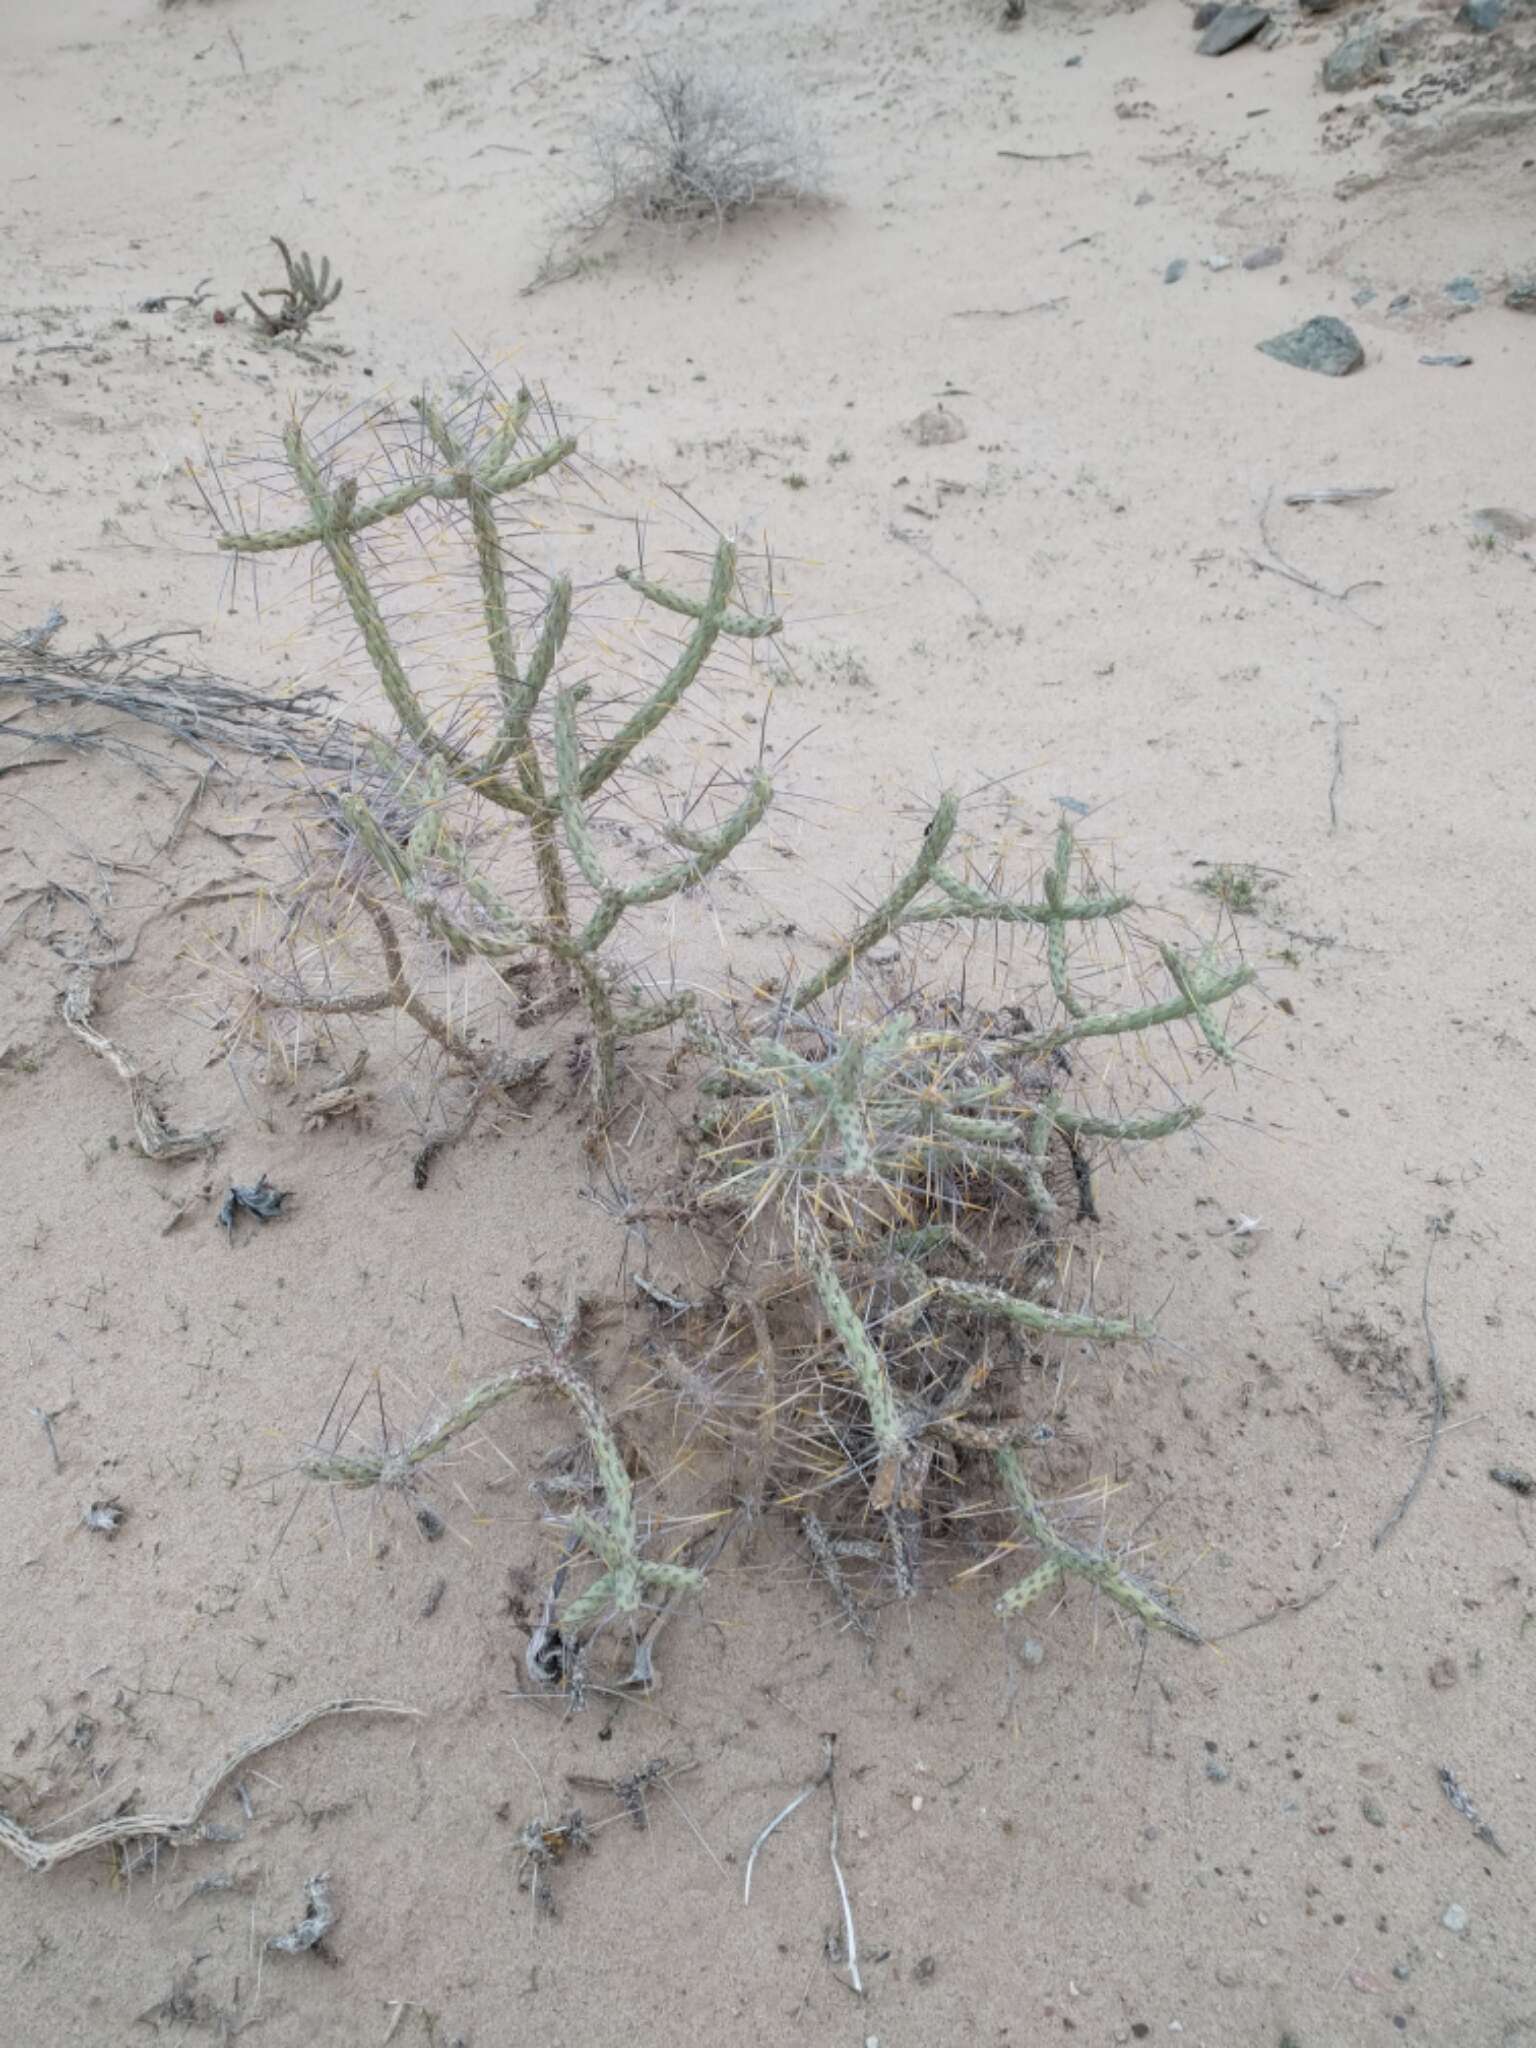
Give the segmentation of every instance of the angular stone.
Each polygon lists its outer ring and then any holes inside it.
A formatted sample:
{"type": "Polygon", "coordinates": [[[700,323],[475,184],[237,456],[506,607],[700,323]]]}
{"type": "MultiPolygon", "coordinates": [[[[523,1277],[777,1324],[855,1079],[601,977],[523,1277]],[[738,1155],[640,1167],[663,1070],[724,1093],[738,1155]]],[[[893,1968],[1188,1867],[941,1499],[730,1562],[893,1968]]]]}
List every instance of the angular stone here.
{"type": "Polygon", "coordinates": [[[1268,24],[1271,18],[1269,10],[1247,4],[1229,4],[1223,6],[1210,22],[1196,46],[1197,53],[1212,56],[1225,54],[1253,37],[1268,24]]]}
{"type": "Polygon", "coordinates": [[[1260,351],[1283,363],[1334,377],[1342,377],[1359,368],[1364,360],[1362,345],[1348,324],[1333,316],[1318,316],[1291,330],[1258,343],[1260,351]]]}
{"type": "Polygon", "coordinates": [[[1388,47],[1378,30],[1370,29],[1348,38],[1329,54],[1322,67],[1322,83],[1327,90],[1341,92],[1350,91],[1387,77],[1390,61],[1388,47]]]}

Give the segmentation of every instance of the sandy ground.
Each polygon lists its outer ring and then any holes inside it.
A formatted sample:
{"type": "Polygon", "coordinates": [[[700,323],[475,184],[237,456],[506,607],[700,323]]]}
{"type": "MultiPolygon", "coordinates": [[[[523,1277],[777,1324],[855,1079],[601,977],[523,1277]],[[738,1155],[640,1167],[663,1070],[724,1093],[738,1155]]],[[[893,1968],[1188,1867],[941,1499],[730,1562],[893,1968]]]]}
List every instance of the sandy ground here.
{"type": "MultiPolygon", "coordinates": [[[[240,2033],[277,2044],[730,2042],[959,2043],[1518,2043],[1535,2034],[1532,1512],[1488,1468],[1534,1465],[1532,1240],[1531,653],[1531,550],[1477,529],[1482,507],[1536,516],[1529,409],[1536,321],[1502,307],[1504,274],[1536,267],[1536,16],[1474,38],[1437,6],[1292,16],[1278,45],[1198,58],[1183,8],[1040,7],[1010,36],[973,0],[364,9],[336,0],[65,0],[3,10],[0,619],[23,628],[62,608],[61,646],[195,627],[210,667],[267,689],[315,676],[375,714],[357,653],[311,614],[302,564],[231,589],[188,472],[262,449],[293,406],[324,419],[481,359],[548,384],[615,485],[681,525],[675,496],[776,546],[793,630],[771,724],[800,794],[723,924],[743,971],[773,918],[832,931],[849,878],[887,873],[940,786],[1011,775],[1008,833],[1043,847],[1060,795],[1092,808],[1086,835],[1169,920],[1215,929],[1198,862],[1256,863],[1268,887],[1222,934],[1263,970],[1208,1127],[1104,1177],[1100,1296],[1155,1307],[1170,1342],[1059,1414],[1062,1488],[1105,1473],[1188,1610],[1221,1645],[1139,1640],[1079,1595],[1035,1623],[1044,1661],[1020,1662],[973,1584],[888,1612],[869,1664],[785,1540],[723,1564],[699,1613],[668,1631],[658,1699],[571,1716],[526,1699],[518,1616],[550,1555],[526,1486],[527,1426],[505,1413],[444,1501],[448,1539],[300,1488],[286,1471],[349,1367],[382,1375],[398,1418],[504,1362],[499,1304],[618,1274],[622,1235],[593,1204],[563,1081],[411,1189],[414,1086],[403,1051],[369,1128],[303,1135],[299,1108],[216,1058],[211,950],[241,929],[233,897],[161,915],[99,993],[103,1027],[144,1054],[179,1118],[232,1124],[215,1174],[298,1189],[291,1216],[229,1248],[198,1195],[210,1171],[138,1158],[120,1085],[59,1024],[69,947],[127,940],[149,912],[276,873],[289,815],[271,783],[220,784],[164,853],[183,796],[98,753],[6,775],[26,751],[0,737],[0,1433],[0,1805],[33,1827],[177,1801],[239,1739],[327,1696],[397,1698],[423,1718],[330,1723],[271,1753],[210,1811],[239,1841],[187,1848],[125,1882],[101,1854],[37,1875],[0,1868],[5,2037],[33,2048],[240,2033]],[[678,44],[747,52],[789,77],[824,127],[835,203],[702,236],[601,245],[588,273],[524,297],[566,208],[585,123],[642,53],[678,44]],[[619,1775],[658,1754],[697,1760],[640,1835],[622,1821],[559,1878],[560,1918],[534,1916],[512,1837],[568,1772],[619,1775]],[[337,260],[347,289],[306,360],[208,317],[268,272],[273,231],[337,260]],[[775,1836],[741,1905],[747,1845],[819,1763],[823,1730],[839,1735],[842,1851],[867,1979],[862,2005],[826,1953],[838,1919],[822,1804],[775,1836]],[[1318,66],[1340,33],[1381,15],[1401,41],[1387,96],[1324,94],[1318,66]],[[1366,367],[1337,382],[1270,361],[1255,343],[1323,312],[1355,325],[1366,367]],[[341,1915],[325,1956],[264,1952],[324,1870],[341,1915]],[[1431,1409],[1428,1313],[1451,1406],[1427,1485],[1386,1542],[1371,1544],[1419,1468],[1431,1409]],[[921,448],[902,425],[939,401],[966,422],[963,441],[921,448]],[[1374,502],[1286,507],[1288,491],[1389,486],[1374,502]],[[79,1530],[81,1507],[112,1497],[129,1517],[111,1542],[79,1530]],[[1441,1794],[1442,1765],[1467,1789],[1502,1855],[1441,1794]],[[202,307],[136,310],[213,277],[202,307]]],[[[750,748],[764,681],[735,672],[714,701],[750,748]]]]}

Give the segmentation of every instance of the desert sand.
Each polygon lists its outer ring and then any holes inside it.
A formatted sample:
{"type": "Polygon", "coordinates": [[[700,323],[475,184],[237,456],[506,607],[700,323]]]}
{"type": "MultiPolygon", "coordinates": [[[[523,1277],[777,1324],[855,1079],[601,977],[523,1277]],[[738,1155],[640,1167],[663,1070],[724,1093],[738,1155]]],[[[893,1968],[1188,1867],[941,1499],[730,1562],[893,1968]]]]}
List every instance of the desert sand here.
{"type": "MultiPolygon", "coordinates": [[[[266,692],[322,682],[350,718],[383,720],[371,671],[302,557],[232,579],[203,492],[256,490],[286,417],[332,422],[483,365],[552,394],[609,494],[675,546],[708,546],[708,521],[773,547],[788,626],[782,662],[720,676],[707,740],[793,753],[795,798],[714,912],[727,957],[682,933],[698,974],[765,972],[786,925],[821,944],[905,857],[940,788],[987,789],[985,823],[1038,865],[1064,798],[1100,868],[1130,874],[1149,916],[1251,961],[1237,1067],[1182,1076],[1211,1109],[1199,1131],[1105,1166],[1092,1245],[1098,1299],[1154,1312],[1163,1338],[1063,1398],[1049,1472],[1064,1493],[1098,1480],[1209,1642],[1145,1635],[1078,1589],[1004,1633],[984,1584],[937,1582],[882,1610],[873,1647],[845,1629],[788,1525],[766,1527],[667,1628],[650,1701],[531,1699],[522,1653],[555,1550],[527,1481],[562,1420],[498,1410],[436,1499],[446,1530],[300,1482],[292,1468],[349,1370],[403,1425],[517,1355],[504,1310],[567,1283],[618,1293],[635,1245],[598,1200],[577,1081],[564,1073],[410,1181],[430,1093],[405,1031],[375,1047],[370,1121],[304,1131],[306,1094],[222,1049],[219,962],[239,953],[250,898],[288,873],[296,812],[282,777],[237,754],[182,816],[197,763],[126,720],[35,713],[0,680],[0,717],[44,733],[84,722],[172,760],[157,783],[120,755],[0,735],[0,1617],[0,1810],[45,1835],[137,1808],[176,1809],[223,1753],[295,1712],[339,1696],[405,1702],[418,1716],[325,1721],[257,1759],[207,1809],[225,1835],[122,1868],[103,1850],[37,1873],[0,1857],[4,2038],[34,2048],[167,2037],[289,2044],[963,2043],[1517,2044],[1536,2034],[1533,1506],[1489,1472],[1536,1468],[1533,1342],[1532,554],[1534,317],[1504,305],[1507,282],[1536,270],[1536,14],[1476,35],[1439,4],[1275,10],[1273,37],[1205,58],[1184,7],[1039,4],[1009,33],[990,0],[357,7],[342,0],[11,0],[0,20],[0,624],[19,634],[62,612],[55,653],[175,631],[208,670],[266,692]],[[642,226],[576,248],[568,222],[588,129],[647,53],[722,51],[784,80],[823,135],[828,198],[683,233],[642,226]],[[96,984],[99,1028],[137,1053],[179,1122],[228,1127],[212,1164],[139,1157],[122,1084],[60,1021],[72,960],[126,951],[96,984]],[[605,1793],[582,1793],[596,1843],[556,1872],[557,1918],[520,1887],[519,1832],[578,1776],[621,1777],[659,1756],[687,1762],[637,1832],[605,1793]],[[255,334],[240,292],[272,281],[272,234],[335,262],[345,291],[300,349],[255,334]],[[836,1733],[840,1838],[865,1995],[851,1990],[823,1794],[772,1836],[741,1899],[751,1841],[818,1768],[836,1733]],[[1334,379],[1274,361],[1258,343],[1324,314],[1349,322],[1364,365],[1334,379]],[[1339,39],[1376,24],[1396,46],[1389,78],[1340,95],[1318,74],[1339,39]],[[213,1220],[221,1189],[264,1173],[295,1200],[229,1241],[213,1220]],[[338,1920],[314,1953],[270,1951],[324,1872],[338,1920]],[[1423,1487],[1379,1542],[1424,1462],[1438,1371],[1447,1405],[1423,1487]],[[940,405],[965,435],[924,446],[909,423],[940,405]],[[1251,877],[1242,907],[1198,887],[1225,864],[1251,877]],[[125,1511],[113,1536],[80,1525],[102,1500],[125,1511]]],[[[682,1274],[690,1251],[655,1229],[651,1270],[682,1274]]],[[[660,1171],[654,1127],[631,1170],[660,1171]]]]}

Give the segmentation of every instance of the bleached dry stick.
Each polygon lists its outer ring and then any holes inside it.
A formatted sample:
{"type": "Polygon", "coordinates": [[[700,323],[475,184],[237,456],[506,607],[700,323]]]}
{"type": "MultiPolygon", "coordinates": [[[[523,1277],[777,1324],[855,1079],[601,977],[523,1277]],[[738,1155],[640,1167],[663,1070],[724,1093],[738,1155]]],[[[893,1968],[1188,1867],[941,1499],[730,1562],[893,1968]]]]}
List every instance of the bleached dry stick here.
{"type": "Polygon", "coordinates": [[[305,1710],[239,1746],[202,1781],[184,1814],[149,1812],[124,1815],[52,1841],[38,1838],[0,1811],[0,1845],[32,1871],[44,1871],[98,1847],[147,1838],[195,1840],[203,1812],[223,1783],[246,1761],[297,1734],[320,1719],[342,1714],[372,1713],[411,1716],[420,1711],[399,1703],[362,1698],[327,1701],[305,1710]]]}

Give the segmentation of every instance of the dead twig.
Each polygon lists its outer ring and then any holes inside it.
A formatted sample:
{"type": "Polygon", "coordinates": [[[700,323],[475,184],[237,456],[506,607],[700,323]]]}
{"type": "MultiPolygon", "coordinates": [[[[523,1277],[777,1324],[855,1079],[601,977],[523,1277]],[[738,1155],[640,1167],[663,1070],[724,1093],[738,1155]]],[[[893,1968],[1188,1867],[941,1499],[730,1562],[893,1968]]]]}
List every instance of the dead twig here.
{"type": "Polygon", "coordinates": [[[53,1410],[46,1410],[38,1406],[33,1406],[30,1411],[38,1421],[44,1431],[56,1473],[62,1473],[63,1467],[53,1425],[58,1418],[73,1408],[77,1404],[72,1400],[53,1410]]]}
{"type": "Polygon", "coordinates": [[[846,1879],[839,1859],[840,1817],[835,1778],[835,1734],[823,1735],[824,1760],[821,1770],[760,1832],[749,1850],[744,1879],[744,1904],[749,1904],[753,1872],[757,1856],[771,1835],[824,1785],[828,1787],[832,1810],[829,1855],[839,1899],[843,1925],[843,1959],[848,1969],[850,1986],[857,1996],[864,1997],[864,1988],[859,1968],[857,1936],[846,1879]]]}
{"type": "Polygon", "coordinates": [[[859,1970],[857,1938],[847,1883],[838,1857],[840,1817],[835,1776],[834,1756],[829,1739],[827,1779],[832,1808],[829,1855],[842,1909],[844,1932],[844,1956],[852,1990],[861,1999],[864,1995],[864,1988],[859,1970]]]}
{"type": "Polygon", "coordinates": [[[822,1769],[759,1833],[749,1850],[744,1877],[744,1904],[749,1904],[753,1874],[757,1857],[773,1833],[819,1790],[830,1779],[834,1766],[834,1737],[824,1736],[825,1754],[822,1769]]]}
{"type": "Polygon", "coordinates": [[[1372,1538],[1372,1550],[1379,1549],[1404,1516],[1422,1488],[1434,1458],[1445,1414],[1445,1394],[1437,1343],[1430,1318],[1429,1283],[1433,1254],[1432,1248],[1426,1260],[1422,1297],[1421,1316],[1427,1345],[1429,1369],[1433,1388],[1433,1404],[1431,1424],[1421,1461],[1412,1483],[1400,1503],[1372,1538]]]}
{"type": "Polygon", "coordinates": [[[200,306],[209,295],[207,288],[212,282],[211,276],[200,279],[190,294],[166,293],[152,295],[137,304],[136,310],[142,313],[163,313],[173,304],[184,304],[194,309],[200,306]]]}
{"type": "Polygon", "coordinates": [[[1381,625],[1358,612],[1349,601],[1354,592],[1362,588],[1384,587],[1380,579],[1360,579],[1338,591],[1331,590],[1299,570],[1283,558],[1275,547],[1268,532],[1267,521],[1273,494],[1271,489],[1259,514],[1258,522],[1260,535],[1268,560],[1250,552],[1248,558],[1255,568],[1266,573],[1273,573],[1331,601],[1341,605],[1372,630],[1382,631],[1381,625]]]}
{"type": "MultiPolygon", "coordinates": [[[[323,688],[306,688],[289,697],[265,696],[222,679],[168,652],[161,643],[185,634],[159,633],[118,647],[102,640],[83,651],[59,654],[30,642],[27,637],[0,639],[0,650],[14,651],[18,666],[8,673],[0,666],[0,695],[15,691],[37,709],[91,705],[151,724],[194,749],[218,767],[220,746],[350,776],[363,748],[355,727],[324,710],[332,694],[323,688]]],[[[35,735],[57,743],[59,735],[35,735]]]]}
{"type": "Polygon", "coordinates": [[[1279,1601],[1268,1611],[1219,1634],[1207,1636],[1205,1640],[1210,1643],[1220,1643],[1274,1621],[1286,1615],[1299,1614],[1318,1602],[1334,1590],[1341,1581],[1336,1578],[1303,1598],[1295,1601],[1279,1601]]]}
{"type": "Polygon", "coordinates": [[[1058,296],[1018,307],[1004,308],[974,308],[956,309],[948,317],[967,319],[980,318],[1007,319],[1046,310],[1053,310],[1067,303],[1065,296],[1058,296]]]}
{"type": "Polygon", "coordinates": [[[858,1601],[842,1569],[838,1549],[817,1516],[808,1513],[802,1517],[801,1528],[817,1571],[830,1588],[842,1613],[844,1625],[869,1638],[874,1636],[874,1624],[858,1601]]]}
{"type": "Polygon", "coordinates": [[[148,1812],[126,1814],[52,1841],[39,1838],[0,1811],[0,1845],[30,1870],[41,1871],[103,1846],[148,1838],[159,1840],[197,1840],[203,1812],[228,1777],[249,1759],[285,1741],[321,1719],[334,1716],[367,1713],[414,1716],[420,1711],[400,1703],[345,1697],[306,1709],[246,1742],[218,1764],[200,1784],[183,1813],[148,1812]]]}
{"type": "Polygon", "coordinates": [[[1338,811],[1338,795],[1344,772],[1344,750],[1342,714],[1333,699],[1325,695],[1324,699],[1333,714],[1332,772],[1328,794],[1330,817],[1330,830],[1336,830],[1339,822],[1338,811]]]}
{"type": "Polygon", "coordinates": [[[94,1028],[91,1021],[95,979],[89,970],[81,969],[61,999],[61,1016],[68,1030],[99,1057],[106,1061],[129,1089],[135,1138],[143,1156],[158,1160],[174,1160],[214,1151],[223,1133],[216,1128],[180,1131],[169,1125],[153,1099],[150,1088],[135,1060],[124,1048],[94,1028]]]}
{"type": "Polygon", "coordinates": [[[1334,504],[1372,501],[1391,494],[1394,487],[1339,487],[1335,486],[1289,493],[1284,496],[1282,502],[1289,507],[1317,504],[1334,504]]]}

